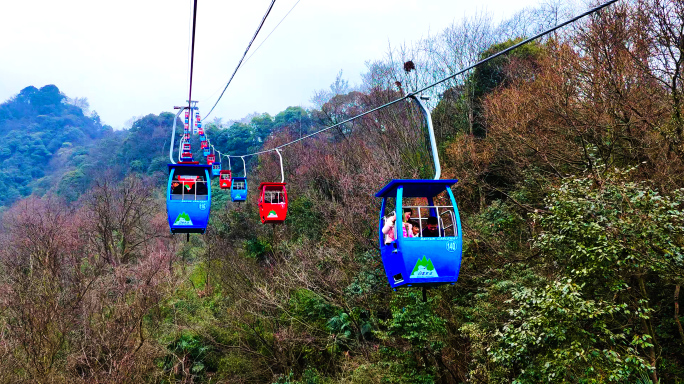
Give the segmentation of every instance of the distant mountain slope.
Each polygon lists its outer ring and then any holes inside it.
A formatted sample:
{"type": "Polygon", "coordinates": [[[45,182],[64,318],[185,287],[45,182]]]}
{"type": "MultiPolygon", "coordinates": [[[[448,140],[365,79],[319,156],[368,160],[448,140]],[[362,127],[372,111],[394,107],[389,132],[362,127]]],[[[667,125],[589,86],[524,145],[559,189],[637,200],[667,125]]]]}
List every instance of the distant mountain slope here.
{"type": "Polygon", "coordinates": [[[66,103],[67,97],[54,85],[47,85],[39,89],[31,86],[25,88],[15,97],[0,105],[0,179],[3,183],[4,193],[0,194],[0,205],[8,205],[20,198],[35,192],[42,194],[51,186],[51,175],[61,174],[63,170],[51,161],[56,157],[63,157],[67,158],[81,156],[86,152],[85,148],[91,145],[96,141],[112,133],[112,128],[102,124],[96,114],[92,117],[85,116],[81,108],[66,103]]]}
{"type": "MultiPolygon", "coordinates": [[[[166,176],[170,141],[170,133],[175,113],[163,112],[158,115],[149,114],[136,120],[128,130],[114,131],[109,125],[103,125],[95,112],[88,116],[54,85],[47,85],[40,89],[30,86],[23,89],[14,97],[0,105],[0,179],[3,183],[4,193],[0,194],[0,211],[21,198],[34,194],[42,196],[47,193],[54,193],[73,202],[97,180],[105,175],[113,180],[122,179],[130,173],[139,173],[159,178],[161,187],[166,176]]],[[[213,145],[224,154],[241,154],[259,150],[272,133],[282,130],[290,130],[300,136],[309,132],[315,124],[307,111],[300,107],[290,107],[273,117],[267,114],[255,114],[245,123],[234,122],[228,126],[221,124],[220,119],[205,123],[205,129],[213,145]]],[[[191,141],[196,160],[204,159],[201,153],[198,136],[193,136],[191,141]]],[[[183,125],[179,119],[176,129],[176,145],[182,134],[183,125]]],[[[232,170],[241,172],[243,165],[239,162],[234,162],[232,170]]],[[[256,158],[248,158],[248,167],[256,165],[256,158]]]]}

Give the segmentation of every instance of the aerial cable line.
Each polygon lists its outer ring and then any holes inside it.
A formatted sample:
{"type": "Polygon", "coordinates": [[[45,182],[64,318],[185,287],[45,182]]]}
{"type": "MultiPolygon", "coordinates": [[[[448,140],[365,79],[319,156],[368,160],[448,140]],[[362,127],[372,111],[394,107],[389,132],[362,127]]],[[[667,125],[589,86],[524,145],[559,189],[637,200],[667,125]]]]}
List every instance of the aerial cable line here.
{"type": "Polygon", "coordinates": [[[189,92],[188,103],[188,111],[192,111],[191,105],[192,101],[192,84],[193,74],[194,56],[195,38],[196,24],[197,4],[197,0],[194,0],[193,18],[192,25],[191,49],[190,70],[189,92]]]}
{"type": "Polygon", "coordinates": [[[216,106],[224,94],[244,60],[250,48],[264,24],[275,3],[276,0],[272,0],[270,5],[263,17],[262,20],[254,34],[245,51],[243,55],[231,76],[229,80],[218,99],[207,115],[205,117],[205,121],[213,111],[216,106]]]}
{"type": "Polygon", "coordinates": [[[586,16],[596,12],[618,1],[619,0],[610,0],[577,16],[536,35],[520,42],[512,46],[475,63],[461,70],[402,97],[394,100],[333,125],[329,126],[297,139],[283,144],[273,148],[251,153],[240,155],[221,155],[229,157],[248,157],[274,151],[298,142],[347,123],[376,111],[383,109],[420,93],[464,73],[530,42],[544,36],[578,20],[586,16]]]}
{"type": "Polygon", "coordinates": [[[189,82],[190,70],[191,45],[192,23],[193,16],[192,12],[192,8],[193,4],[191,2],[190,5],[190,11],[188,14],[188,34],[187,51],[186,74],[186,82],[189,82]]]}
{"type": "MultiPolygon", "coordinates": [[[[284,16],[267,36],[257,47],[243,62],[243,64],[246,64],[254,55],[259,49],[273,33],[278,27],[285,19],[294,9],[298,4],[301,0],[297,0],[297,1],[284,16]]],[[[217,90],[212,93],[210,97],[213,98],[213,96],[217,94],[221,89],[219,87],[217,90]]]]}
{"type": "Polygon", "coordinates": [[[257,47],[244,62],[245,63],[251,59],[251,58],[268,39],[279,26],[298,4],[301,0],[297,0],[297,1],[292,7],[278,23],[262,42],[257,47]]]}

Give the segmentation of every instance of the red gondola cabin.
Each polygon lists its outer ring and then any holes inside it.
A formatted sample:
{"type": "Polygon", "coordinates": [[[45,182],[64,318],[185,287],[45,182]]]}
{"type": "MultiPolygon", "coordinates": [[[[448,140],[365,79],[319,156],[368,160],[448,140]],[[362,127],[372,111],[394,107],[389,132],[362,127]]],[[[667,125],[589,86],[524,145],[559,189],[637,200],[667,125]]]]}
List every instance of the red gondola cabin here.
{"type": "Polygon", "coordinates": [[[260,197],[258,202],[259,212],[262,223],[282,223],[286,219],[288,203],[286,189],[285,187],[286,183],[269,183],[265,182],[260,184],[259,188],[260,192],[260,197]]]}
{"type": "Polygon", "coordinates": [[[230,170],[221,170],[220,173],[219,181],[221,190],[222,189],[230,189],[231,185],[231,181],[232,179],[230,170]]]}
{"type": "Polygon", "coordinates": [[[206,160],[208,165],[212,165],[215,161],[215,155],[211,154],[212,155],[208,155],[206,160]]]}
{"type": "Polygon", "coordinates": [[[192,162],[193,160],[192,153],[190,152],[183,151],[180,158],[181,162],[192,162]]]}

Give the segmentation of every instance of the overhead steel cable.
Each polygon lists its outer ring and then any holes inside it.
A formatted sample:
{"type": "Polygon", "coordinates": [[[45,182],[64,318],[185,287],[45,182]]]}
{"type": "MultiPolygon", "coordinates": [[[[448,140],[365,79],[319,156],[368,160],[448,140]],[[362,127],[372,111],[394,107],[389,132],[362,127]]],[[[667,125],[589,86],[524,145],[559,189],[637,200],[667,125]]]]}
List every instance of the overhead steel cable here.
{"type": "MultiPolygon", "coordinates": [[[[275,31],[279,26],[285,19],[291,13],[301,0],[297,0],[296,2],[285,15],[271,31],[267,36],[252,52],[243,62],[243,65],[247,63],[255,54],[266,41],[275,31]]],[[[213,92],[209,98],[213,98],[221,89],[220,87],[213,92]]]]}
{"type": "Polygon", "coordinates": [[[229,86],[238,70],[243,62],[250,48],[264,24],[275,3],[276,0],[272,0],[270,5],[263,17],[259,25],[247,47],[242,57],[238,63],[236,67],[224,89],[214,105],[209,112],[205,117],[205,121],[209,117],[229,86]]]}
{"type": "Polygon", "coordinates": [[[191,49],[190,70],[189,92],[188,105],[188,111],[191,111],[192,96],[192,86],[193,72],[194,58],[195,36],[196,26],[197,4],[197,0],[194,0],[193,18],[192,25],[191,49]]]}
{"type": "Polygon", "coordinates": [[[291,13],[301,0],[297,0],[297,1],[292,7],[271,31],[267,36],[257,47],[247,59],[245,59],[244,63],[248,62],[251,58],[268,39],[279,26],[285,19],[291,13]]]}
{"type": "Polygon", "coordinates": [[[221,155],[229,157],[245,157],[252,156],[274,151],[316,135],[369,114],[397,103],[442,83],[464,73],[530,42],[557,30],[582,18],[598,11],[620,0],[611,0],[568,20],[534,36],[524,40],[510,47],[488,57],[468,67],[441,79],[409,94],[372,109],[333,125],[324,128],[302,137],[273,148],[247,154],[239,155],[221,155]]]}

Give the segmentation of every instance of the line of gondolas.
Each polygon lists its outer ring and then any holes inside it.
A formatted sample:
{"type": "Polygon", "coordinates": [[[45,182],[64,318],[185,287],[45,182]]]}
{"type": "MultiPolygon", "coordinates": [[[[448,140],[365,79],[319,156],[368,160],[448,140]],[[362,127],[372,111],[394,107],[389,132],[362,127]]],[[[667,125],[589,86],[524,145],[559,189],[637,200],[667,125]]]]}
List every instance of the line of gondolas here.
{"type": "MultiPolygon", "coordinates": [[[[441,180],[441,169],[431,115],[422,92],[468,71],[493,59],[602,9],[619,0],[611,0],[476,63],[414,92],[348,119],[274,148],[241,155],[222,154],[211,145],[201,127],[201,122],[195,102],[190,102],[185,113],[185,131],[179,145],[179,163],[173,162],[173,148],[176,119],[173,127],[170,154],[167,205],[169,225],[172,233],[205,233],[209,217],[211,196],[210,176],[218,176],[220,189],[230,189],[231,200],[235,202],[246,201],[248,188],[245,157],[275,152],[280,159],[281,182],[264,182],[259,185],[258,209],[262,223],[282,223],[286,220],[288,199],[284,177],[282,153],[283,148],[402,101],[412,101],[418,106],[425,120],[429,137],[435,172],[434,179],[394,179],[374,195],[382,199],[378,225],[378,238],[381,257],[389,285],[394,289],[404,286],[430,287],[445,284],[453,284],[457,281],[461,264],[463,238],[458,207],[451,189],[459,180],[441,180]],[[190,146],[190,132],[189,121],[195,123],[192,132],[200,135],[203,152],[207,159],[206,165],[193,161],[190,146]],[[232,177],[230,158],[241,158],[243,165],[243,177],[232,177]],[[228,170],[221,169],[222,157],[228,160],[228,170]],[[187,118],[197,111],[196,120],[187,118]],[[414,225],[408,223],[410,217],[414,225]]],[[[184,108],[179,109],[176,120],[184,108]]]]}

